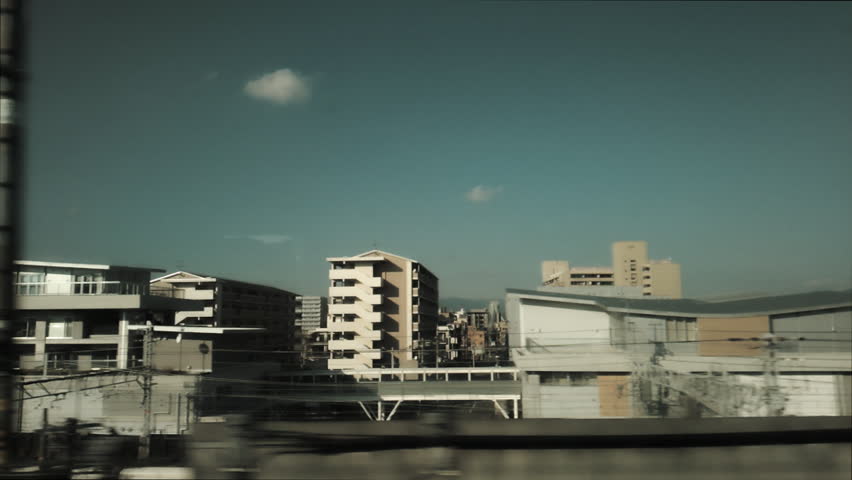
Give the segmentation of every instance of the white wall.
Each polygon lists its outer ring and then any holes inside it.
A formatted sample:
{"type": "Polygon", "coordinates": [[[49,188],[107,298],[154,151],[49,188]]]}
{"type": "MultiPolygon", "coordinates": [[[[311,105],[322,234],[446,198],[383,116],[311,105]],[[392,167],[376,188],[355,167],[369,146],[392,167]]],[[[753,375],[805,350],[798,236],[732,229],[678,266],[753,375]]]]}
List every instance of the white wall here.
{"type": "Polygon", "coordinates": [[[532,346],[555,347],[561,350],[570,350],[571,345],[610,344],[610,319],[607,313],[591,307],[554,301],[548,301],[524,299],[519,306],[520,334],[521,346],[528,346],[533,341],[532,346]]]}

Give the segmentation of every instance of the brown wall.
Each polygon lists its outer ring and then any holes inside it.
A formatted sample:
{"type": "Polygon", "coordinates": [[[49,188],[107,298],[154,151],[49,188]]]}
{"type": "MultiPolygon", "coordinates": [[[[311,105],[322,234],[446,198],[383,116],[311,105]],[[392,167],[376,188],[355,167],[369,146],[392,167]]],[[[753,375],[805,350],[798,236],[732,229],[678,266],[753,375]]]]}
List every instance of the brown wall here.
{"type": "Polygon", "coordinates": [[[632,409],[630,385],[630,375],[622,375],[599,374],[597,378],[599,387],[600,409],[601,416],[606,417],[628,417],[632,416],[632,409]]]}
{"type": "Polygon", "coordinates": [[[699,355],[706,356],[759,356],[762,352],[762,342],[754,341],[724,341],[729,338],[747,338],[758,337],[769,332],[769,321],[768,316],[754,316],[750,317],[708,318],[698,318],[697,323],[699,347],[699,355]]]}
{"type": "MultiPolygon", "coordinates": [[[[411,347],[412,334],[410,330],[411,290],[409,277],[411,274],[407,267],[408,262],[404,259],[390,255],[384,255],[387,261],[376,264],[375,268],[380,270],[381,276],[385,281],[382,291],[383,299],[382,309],[383,313],[382,327],[387,337],[383,338],[383,350],[405,350],[411,347]]],[[[409,352],[394,353],[394,366],[417,366],[405,361],[409,352]]]]}
{"type": "Polygon", "coordinates": [[[185,371],[196,370],[211,369],[212,359],[213,341],[208,339],[201,339],[183,338],[181,342],[177,343],[174,338],[158,338],[154,343],[152,358],[153,368],[159,371],[185,371]],[[208,345],[210,353],[202,355],[199,350],[199,346],[203,343],[208,345]]]}

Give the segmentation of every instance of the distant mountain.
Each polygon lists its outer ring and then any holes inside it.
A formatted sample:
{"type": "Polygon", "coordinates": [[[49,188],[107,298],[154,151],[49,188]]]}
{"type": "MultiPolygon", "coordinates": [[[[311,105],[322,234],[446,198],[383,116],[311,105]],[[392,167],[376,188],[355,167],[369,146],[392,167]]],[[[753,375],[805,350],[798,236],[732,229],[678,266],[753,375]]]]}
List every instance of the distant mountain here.
{"type": "Polygon", "coordinates": [[[503,304],[503,299],[472,299],[453,297],[442,298],[438,301],[441,307],[445,307],[451,311],[456,311],[462,308],[466,310],[475,309],[483,309],[487,308],[489,303],[494,300],[499,300],[501,311],[504,311],[503,304]]]}

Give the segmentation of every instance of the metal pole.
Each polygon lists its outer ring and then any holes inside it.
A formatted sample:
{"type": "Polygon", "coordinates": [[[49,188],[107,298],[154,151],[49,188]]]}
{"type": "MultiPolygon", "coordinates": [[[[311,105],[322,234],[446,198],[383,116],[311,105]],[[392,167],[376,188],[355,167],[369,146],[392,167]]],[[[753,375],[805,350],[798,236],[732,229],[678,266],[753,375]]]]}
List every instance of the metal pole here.
{"type": "Polygon", "coordinates": [[[13,358],[12,337],[12,324],[14,317],[14,287],[13,282],[14,262],[18,251],[18,221],[20,212],[22,151],[22,129],[19,122],[24,90],[23,74],[24,58],[25,2],[18,0],[0,0],[0,465],[7,465],[11,457],[12,410],[14,406],[13,358]]]}
{"type": "Polygon", "coordinates": [[[152,372],[152,354],[153,326],[149,323],[144,332],[144,349],[143,353],[144,357],[143,380],[143,430],[140,438],[138,455],[139,459],[149,459],[150,451],[151,420],[152,372]]]}

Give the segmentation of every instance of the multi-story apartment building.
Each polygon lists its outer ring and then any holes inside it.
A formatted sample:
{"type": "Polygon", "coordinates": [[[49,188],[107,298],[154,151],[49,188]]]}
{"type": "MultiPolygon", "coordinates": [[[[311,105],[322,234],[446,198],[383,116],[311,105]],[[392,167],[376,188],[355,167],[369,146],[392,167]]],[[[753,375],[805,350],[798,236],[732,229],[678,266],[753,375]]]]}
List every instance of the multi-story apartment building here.
{"type": "Polygon", "coordinates": [[[295,325],[301,329],[302,334],[306,335],[315,330],[326,327],[328,309],[327,307],[328,303],[326,297],[314,296],[296,296],[296,315],[295,325]]]}
{"type": "Polygon", "coordinates": [[[194,325],[218,327],[263,328],[265,332],[256,338],[256,345],[284,350],[293,348],[297,305],[296,294],[278,288],[182,271],[179,271],[151,280],[151,289],[172,289],[179,298],[199,300],[203,303],[200,309],[179,311],[175,316],[174,325],[190,326],[194,325]]]}
{"type": "Polygon", "coordinates": [[[331,257],[326,260],[330,262],[329,315],[328,330],[333,334],[329,344],[330,357],[328,363],[328,369],[357,369],[383,366],[409,367],[434,363],[434,348],[432,344],[436,335],[438,312],[438,279],[421,262],[378,250],[373,250],[351,257],[331,257]]]}
{"type": "Polygon", "coordinates": [[[163,271],[155,269],[107,265],[30,261],[16,261],[14,275],[17,315],[14,321],[14,342],[20,372],[65,373],[114,368],[123,369],[138,365],[142,358],[141,346],[134,344],[131,327],[150,321],[154,323],[174,322],[178,311],[198,308],[200,302],[181,298],[172,290],[148,286],[151,273],[163,271]]]}
{"type": "Polygon", "coordinates": [[[619,298],[536,291],[507,290],[506,303],[512,360],[521,371],[523,412],[524,418],[579,418],[704,415],[719,416],[793,415],[850,415],[852,404],[852,291],[820,292],[716,302],[681,299],[619,298]]]}
{"type": "MultiPolygon", "coordinates": [[[[140,370],[135,369],[147,363],[155,373],[152,404],[156,410],[151,427],[157,433],[183,433],[195,415],[227,408],[226,401],[243,402],[227,396],[236,389],[224,381],[229,378],[250,379],[278,367],[279,358],[267,361],[243,350],[252,340],[262,336],[263,328],[224,326],[230,321],[191,321],[186,312],[214,311],[204,289],[188,289],[186,284],[150,283],[151,273],[164,270],[108,265],[28,261],[17,261],[13,272],[16,312],[13,326],[16,367],[22,395],[16,406],[16,427],[23,432],[42,427],[43,410],[48,409],[52,423],[73,417],[85,422],[99,422],[124,434],[137,434],[143,431],[144,416],[139,406],[145,394],[139,381],[140,370]],[[206,383],[204,373],[214,372],[216,379],[206,383]]],[[[246,390],[254,387],[249,382],[235,384],[246,390]]]]}
{"type": "Polygon", "coordinates": [[[645,296],[672,298],[681,298],[682,294],[681,284],[680,265],[669,260],[649,260],[647,242],[641,241],[625,241],[612,243],[612,267],[571,267],[568,261],[543,261],[541,265],[542,275],[542,286],[578,289],[576,293],[586,293],[590,288],[599,290],[598,294],[608,296],[632,296],[633,289],[645,296]]]}

